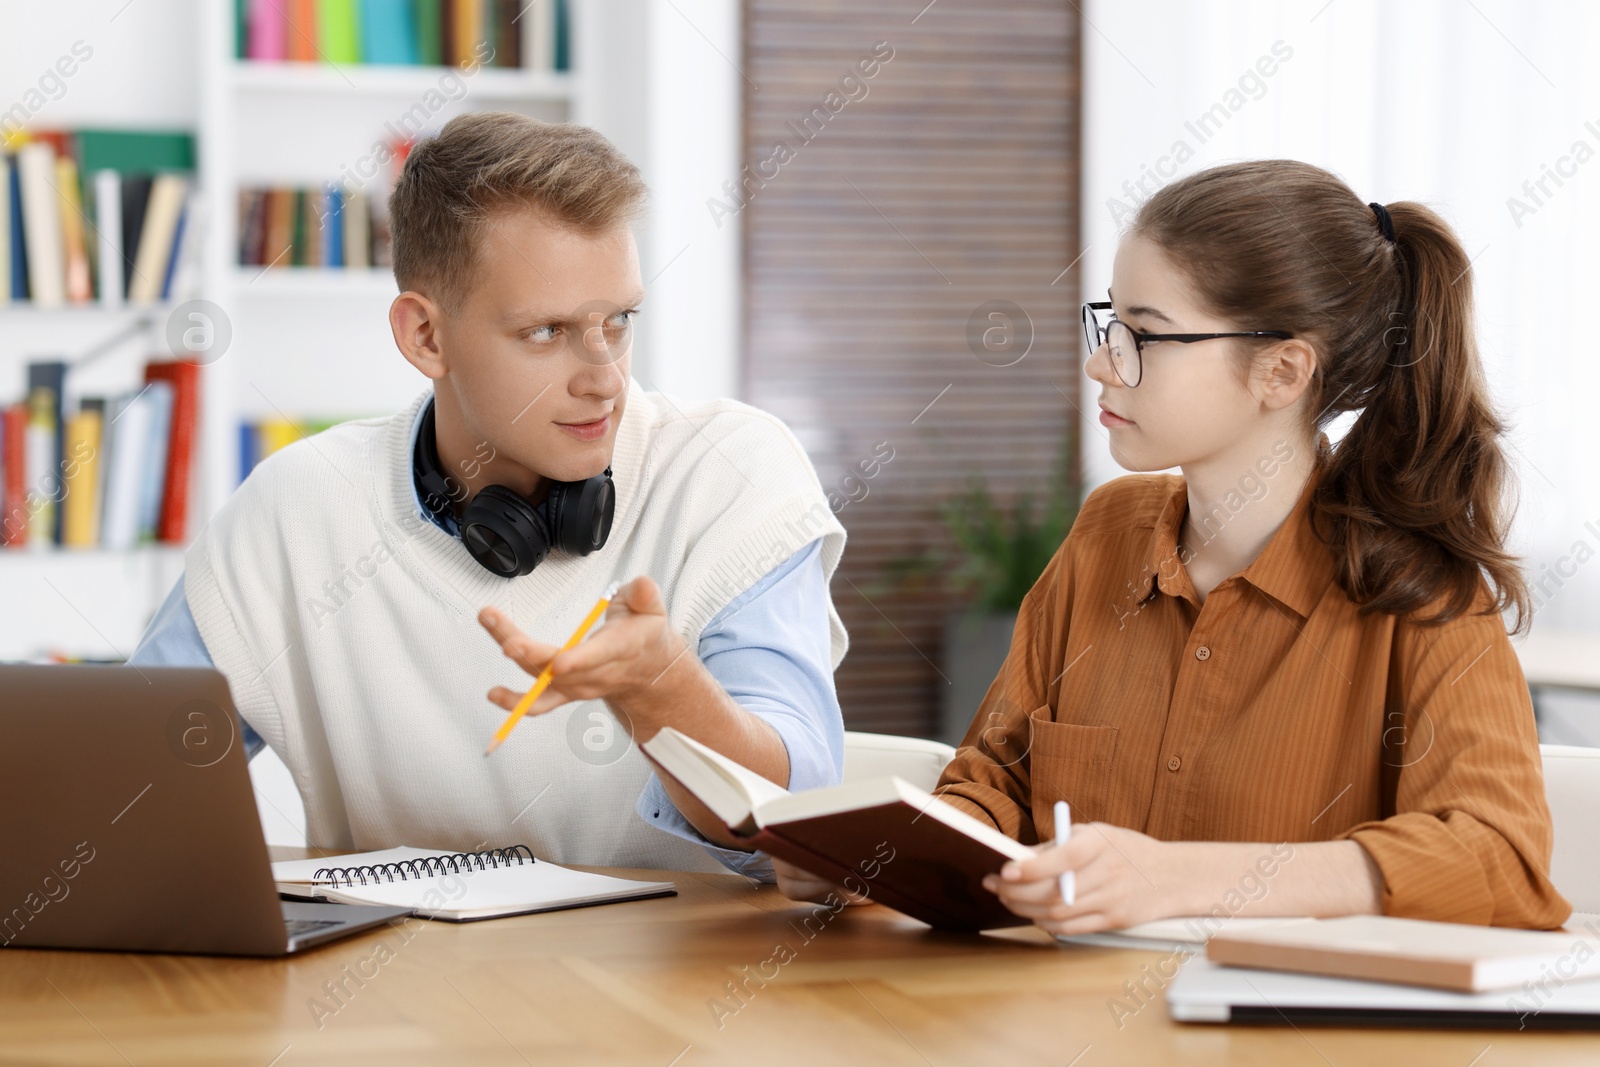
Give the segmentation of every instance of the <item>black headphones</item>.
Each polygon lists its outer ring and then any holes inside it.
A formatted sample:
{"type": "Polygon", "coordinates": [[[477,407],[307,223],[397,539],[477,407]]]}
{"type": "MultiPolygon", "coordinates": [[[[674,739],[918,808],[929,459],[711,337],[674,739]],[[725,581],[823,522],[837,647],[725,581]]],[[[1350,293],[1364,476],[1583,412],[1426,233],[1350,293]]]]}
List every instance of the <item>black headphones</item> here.
{"type": "MultiPolygon", "coordinates": [[[[537,506],[504,485],[489,485],[478,492],[467,505],[459,521],[460,537],[475,561],[501,577],[520,577],[532,571],[553,548],[584,557],[605,544],[615,515],[615,488],[609,466],[602,474],[578,482],[550,482],[548,498],[537,506]]],[[[449,515],[452,502],[465,492],[465,486],[442,471],[435,435],[434,404],[430,398],[424,412],[414,452],[414,477],[423,490],[423,503],[435,516],[449,515]]]]}

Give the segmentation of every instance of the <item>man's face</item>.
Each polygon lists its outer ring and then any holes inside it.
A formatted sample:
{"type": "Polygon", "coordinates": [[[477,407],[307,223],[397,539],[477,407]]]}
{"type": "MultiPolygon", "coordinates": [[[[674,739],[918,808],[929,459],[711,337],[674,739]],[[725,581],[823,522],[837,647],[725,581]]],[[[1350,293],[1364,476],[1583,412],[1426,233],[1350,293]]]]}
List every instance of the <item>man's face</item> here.
{"type": "Polygon", "coordinates": [[[494,215],[485,229],[471,284],[457,308],[441,317],[437,337],[446,369],[444,384],[453,394],[465,432],[494,450],[485,466],[495,480],[513,486],[539,478],[570,482],[598,475],[609,465],[624,405],[631,364],[632,319],[643,296],[637,248],[627,225],[590,237],[547,221],[532,209],[517,208],[494,215]]]}

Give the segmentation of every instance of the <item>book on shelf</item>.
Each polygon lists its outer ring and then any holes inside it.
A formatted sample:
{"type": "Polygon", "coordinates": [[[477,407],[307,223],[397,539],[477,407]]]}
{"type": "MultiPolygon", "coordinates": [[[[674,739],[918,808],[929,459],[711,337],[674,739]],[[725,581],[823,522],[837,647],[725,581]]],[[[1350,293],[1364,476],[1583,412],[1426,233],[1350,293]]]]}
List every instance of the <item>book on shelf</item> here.
{"type": "Polygon", "coordinates": [[[271,418],[258,421],[242,421],[239,428],[240,483],[244,481],[258,464],[272,454],[300,439],[319,433],[345,420],[339,419],[310,419],[296,420],[281,418],[271,418]]]}
{"type": "Polygon", "coordinates": [[[389,262],[388,230],[373,215],[382,198],[371,196],[362,188],[350,189],[333,182],[318,188],[256,187],[240,188],[238,200],[239,265],[263,267],[312,267],[363,270],[389,262]]]}
{"type": "Polygon", "coordinates": [[[246,61],[414,66],[483,64],[494,67],[544,71],[570,70],[569,0],[235,0],[235,58],[246,61]]]}
{"type": "Polygon", "coordinates": [[[25,397],[0,409],[0,540],[6,547],[45,546],[126,549],[145,542],[184,544],[191,524],[193,486],[198,460],[200,369],[197,364],[166,360],[147,363],[142,386],[113,397],[68,397],[69,365],[62,361],[41,361],[29,364],[25,397]]]}
{"type": "Polygon", "coordinates": [[[199,202],[191,180],[194,164],[193,136],[186,132],[86,129],[74,131],[31,131],[16,135],[0,161],[0,195],[8,200],[0,215],[0,303],[27,302],[44,309],[100,303],[113,308],[126,302],[151,303],[188,295],[198,280],[200,247],[199,202]]]}

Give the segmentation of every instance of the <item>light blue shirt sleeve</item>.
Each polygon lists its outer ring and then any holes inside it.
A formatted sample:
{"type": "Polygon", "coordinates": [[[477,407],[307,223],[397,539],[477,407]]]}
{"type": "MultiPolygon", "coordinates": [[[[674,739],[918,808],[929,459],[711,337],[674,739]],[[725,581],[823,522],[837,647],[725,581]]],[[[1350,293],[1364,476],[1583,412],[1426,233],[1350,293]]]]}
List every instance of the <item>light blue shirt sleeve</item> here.
{"type": "MultiPolygon", "coordinates": [[[[141,640],[127,662],[135,666],[179,666],[214,667],[214,663],[203,641],[186,600],[181,576],[156,613],[141,640]]],[[[240,733],[248,759],[252,758],[266,746],[264,740],[240,717],[240,733]]]]}
{"type": "MultiPolygon", "coordinates": [[[[843,722],[833,680],[826,581],[819,538],[789,558],[723,609],[704,629],[697,652],[710,673],[738,704],[771,725],[786,745],[790,764],[789,791],[813,789],[841,782],[843,765],[843,722]]],[[[698,844],[730,870],[765,881],[774,880],[770,856],[717,847],[702,836],[676,808],[656,774],[652,773],[635,809],[643,819],[671,834],[698,844]]]]}

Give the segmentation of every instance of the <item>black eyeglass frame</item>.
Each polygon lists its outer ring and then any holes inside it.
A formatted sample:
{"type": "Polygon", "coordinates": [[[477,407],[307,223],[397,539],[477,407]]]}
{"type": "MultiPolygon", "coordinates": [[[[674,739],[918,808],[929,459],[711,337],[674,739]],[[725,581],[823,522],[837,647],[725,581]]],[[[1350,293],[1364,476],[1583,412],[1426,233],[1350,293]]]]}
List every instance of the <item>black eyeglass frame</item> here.
{"type": "Polygon", "coordinates": [[[1085,302],[1082,306],[1081,316],[1086,341],[1089,345],[1091,355],[1108,339],[1110,323],[1120,323],[1134,339],[1136,352],[1136,367],[1133,381],[1129,381],[1117,359],[1113,357],[1112,364],[1120,379],[1130,388],[1137,387],[1142,378],[1143,346],[1148,341],[1171,341],[1179,343],[1190,343],[1213,339],[1234,337],[1291,339],[1294,335],[1285,331],[1247,331],[1204,333],[1173,333],[1169,334],[1143,333],[1116,318],[1111,301],[1099,302],[1085,302]],[[1112,311],[1111,319],[1103,330],[1095,314],[1098,311],[1112,311]]]}

